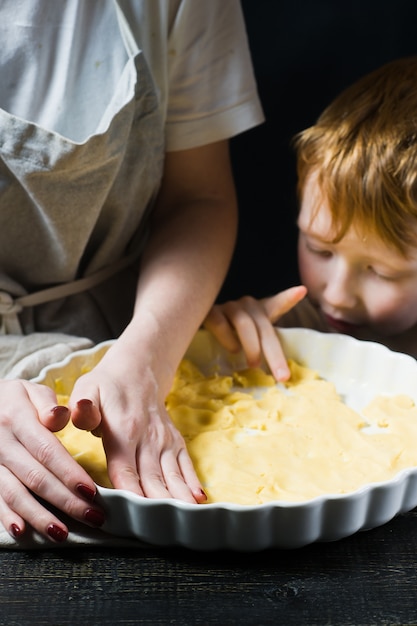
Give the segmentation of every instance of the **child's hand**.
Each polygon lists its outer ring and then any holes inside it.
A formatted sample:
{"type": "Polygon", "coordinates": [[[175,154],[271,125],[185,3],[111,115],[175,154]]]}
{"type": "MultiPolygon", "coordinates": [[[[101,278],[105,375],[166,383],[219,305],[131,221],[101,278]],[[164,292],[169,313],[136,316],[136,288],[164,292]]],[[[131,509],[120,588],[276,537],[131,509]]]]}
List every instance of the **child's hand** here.
{"type": "Polygon", "coordinates": [[[250,296],[246,296],[236,301],[231,301],[221,305],[215,305],[210,312],[204,323],[205,328],[210,331],[225,348],[231,352],[237,352],[242,348],[245,353],[248,366],[253,367],[260,366],[262,354],[270,368],[271,372],[278,381],[283,381],[289,378],[290,372],[273,324],[283,315],[296,305],[307,294],[307,289],[303,286],[298,286],[286,290],[271,297],[258,300],[250,296]]]}

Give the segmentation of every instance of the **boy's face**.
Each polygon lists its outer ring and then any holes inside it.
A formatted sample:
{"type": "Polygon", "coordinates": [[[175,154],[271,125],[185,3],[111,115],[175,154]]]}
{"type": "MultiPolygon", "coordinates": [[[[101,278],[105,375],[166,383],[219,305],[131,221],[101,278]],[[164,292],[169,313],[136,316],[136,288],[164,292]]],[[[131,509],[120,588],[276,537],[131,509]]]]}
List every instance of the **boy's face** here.
{"type": "Polygon", "coordinates": [[[361,336],[368,331],[385,336],[397,335],[417,324],[417,249],[407,259],[393,248],[387,246],[381,239],[371,232],[357,231],[352,226],[339,243],[330,243],[334,235],[330,213],[325,201],[318,201],[319,189],[313,175],[306,182],[298,220],[299,234],[298,253],[301,281],[308,289],[309,298],[321,313],[327,325],[337,332],[361,336]]]}

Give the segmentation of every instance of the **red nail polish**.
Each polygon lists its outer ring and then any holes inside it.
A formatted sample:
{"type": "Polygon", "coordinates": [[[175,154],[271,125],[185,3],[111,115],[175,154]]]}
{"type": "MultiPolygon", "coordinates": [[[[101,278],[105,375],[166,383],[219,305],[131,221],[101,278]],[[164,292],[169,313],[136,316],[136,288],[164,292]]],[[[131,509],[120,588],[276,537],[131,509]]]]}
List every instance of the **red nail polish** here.
{"type": "Polygon", "coordinates": [[[95,490],[84,484],[79,483],[76,487],[77,492],[84,498],[89,501],[93,502],[96,495],[96,490],[95,490]]]}
{"type": "Polygon", "coordinates": [[[87,399],[82,399],[77,402],[77,407],[81,409],[86,409],[90,408],[93,404],[91,400],[87,399]]]}
{"type": "Polygon", "coordinates": [[[94,509],[87,509],[84,514],[84,517],[87,522],[94,526],[99,527],[103,525],[105,521],[105,517],[104,513],[98,510],[94,509]]]}
{"type": "Polygon", "coordinates": [[[13,523],[12,523],[9,530],[10,530],[10,534],[15,538],[19,538],[22,533],[22,531],[20,527],[17,524],[13,523]]]}
{"type": "Polygon", "coordinates": [[[51,411],[55,419],[67,418],[69,415],[69,409],[66,407],[62,405],[58,405],[54,407],[51,411]]]}
{"type": "Polygon", "coordinates": [[[50,524],[47,528],[47,532],[50,537],[54,540],[58,542],[62,542],[66,540],[68,535],[68,531],[61,527],[55,524],[50,524]]]}

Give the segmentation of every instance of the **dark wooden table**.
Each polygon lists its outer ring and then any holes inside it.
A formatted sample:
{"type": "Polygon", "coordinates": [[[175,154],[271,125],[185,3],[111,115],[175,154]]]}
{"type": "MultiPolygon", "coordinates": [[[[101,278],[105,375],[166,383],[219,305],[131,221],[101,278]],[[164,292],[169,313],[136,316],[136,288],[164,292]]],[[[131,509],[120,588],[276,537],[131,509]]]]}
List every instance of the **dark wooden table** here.
{"type": "Polygon", "coordinates": [[[214,552],[195,552],[180,548],[113,549],[91,548],[58,549],[27,552],[0,550],[0,625],[5,626],[46,625],[50,626],[73,625],[159,624],[204,625],[249,624],[259,626],[268,624],[352,626],[417,624],[417,510],[399,517],[380,528],[364,532],[334,543],[315,544],[296,550],[273,550],[256,553],[214,552]]]}

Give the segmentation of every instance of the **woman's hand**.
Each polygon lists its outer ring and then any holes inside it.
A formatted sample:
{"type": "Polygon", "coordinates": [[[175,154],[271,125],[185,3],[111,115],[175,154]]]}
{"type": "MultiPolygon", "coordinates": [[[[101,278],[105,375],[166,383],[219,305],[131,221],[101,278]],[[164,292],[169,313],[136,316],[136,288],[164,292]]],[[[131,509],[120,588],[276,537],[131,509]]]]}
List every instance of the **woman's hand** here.
{"type": "Polygon", "coordinates": [[[125,489],[150,498],[177,498],[190,503],[200,503],[205,501],[206,497],[194,470],[183,439],[173,424],[165,408],[165,393],[161,391],[155,374],[146,358],[141,359],[137,353],[125,354],[123,358],[118,358],[118,346],[113,346],[94,369],[77,380],[70,399],[73,421],[76,426],[93,431],[102,436],[110,480],[115,488],[125,489]]]}
{"type": "Polygon", "coordinates": [[[271,297],[258,300],[248,295],[238,300],[214,306],[207,317],[204,323],[205,328],[210,331],[225,348],[231,352],[237,352],[243,348],[249,367],[259,367],[263,355],[273,375],[277,381],[286,381],[290,375],[288,365],[273,324],[306,296],[307,291],[304,286],[298,286],[286,290],[271,297]]]}
{"type": "Polygon", "coordinates": [[[223,282],[232,255],[237,229],[237,205],[227,141],[220,141],[194,148],[166,153],[162,183],[151,218],[149,239],[142,257],[134,314],[131,322],[94,369],[77,381],[69,402],[75,426],[91,430],[100,429],[107,458],[109,476],[115,488],[127,489],[150,498],[170,497],[196,503],[207,501],[182,438],[165,410],[165,399],[170,390],[176,370],[188,346],[211,306],[223,282]]]}
{"type": "Polygon", "coordinates": [[[39,501],[39,497],[71,517],[92,526],[101,526],[104,522],[104,513],[93,502],[97,488],[91,478],[70,455],[51,431],[61,430],[68,421],[71,414],[66,407],[56,405],[56,396],[50,388],[26,381],[0,381],[0,392],[2,400],[0,411],[0,521],[13,537],[17,539],[23,535],[27,523],[42,535],[57,542],[63,542],[68,536],[68,527],[39,501]]]}

